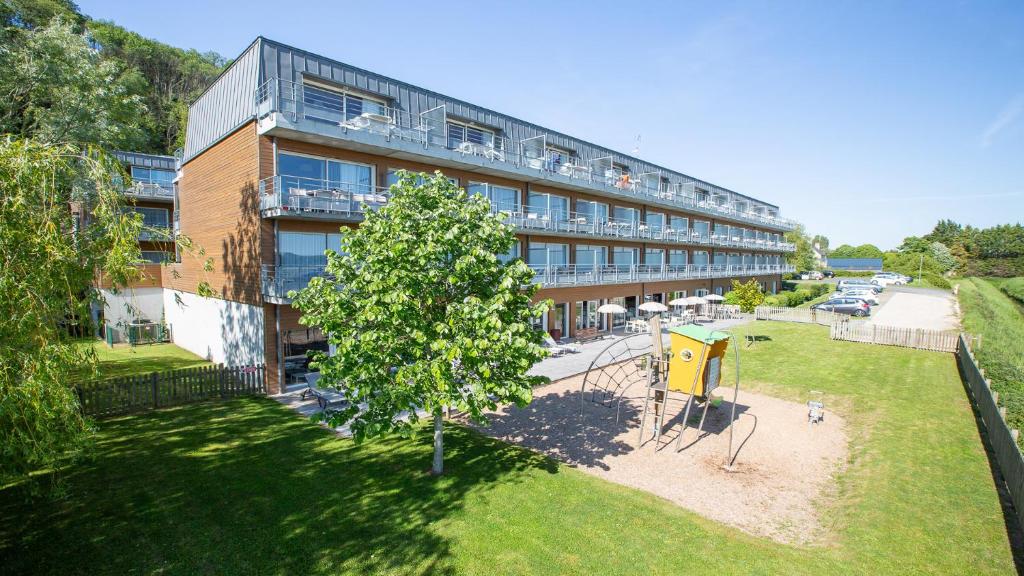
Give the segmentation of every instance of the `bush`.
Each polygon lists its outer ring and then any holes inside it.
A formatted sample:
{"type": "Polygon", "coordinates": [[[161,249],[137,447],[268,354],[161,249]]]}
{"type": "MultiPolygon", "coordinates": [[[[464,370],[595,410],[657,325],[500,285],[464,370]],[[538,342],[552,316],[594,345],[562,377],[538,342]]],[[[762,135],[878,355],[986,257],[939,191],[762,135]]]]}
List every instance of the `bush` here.
{"type": "Polygon", "coordinates": [[[769,306],[784,307],[795,307],[805,302],[812,300],[829,292],[833,289],[833,285],[826,283],[816,283],[814,284],[806,284],[796,285],[796,289],[789,291],[782,291],[765,299],[764,304],[769,306]]]}
{"type": "Polygon", "coordinates": [[[1024,277],[1017,277],[1006,281],[1001,286],[1001,290],[1020,304],[1024,304],[1024,277]]]}
{"type": "Polygon", "coordinates": [[[765,296],[761,289],[760,285],[756,280],[752,279],[744,284],[736,280],[732,280],[732,288],[729,292],[725,294],[725,303],[740,306],[741,311],[746,313],[753,312],[755,308],[764,302],[765,296]]]}
{"type": "Polygon", "coordinates": [[[932,272],[924,272],[922,278],[936,288],[946,289],[950,289],[951,285],[947,278],[939,274],[932,272]]]}

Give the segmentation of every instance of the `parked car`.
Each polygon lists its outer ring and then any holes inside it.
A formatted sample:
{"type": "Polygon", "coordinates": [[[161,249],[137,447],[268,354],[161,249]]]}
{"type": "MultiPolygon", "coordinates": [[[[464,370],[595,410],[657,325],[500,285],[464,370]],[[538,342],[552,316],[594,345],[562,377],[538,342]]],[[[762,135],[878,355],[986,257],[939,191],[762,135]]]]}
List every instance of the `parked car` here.
{"type": "Polygon", "coordinates": [[[824,278],[833,278],[836,276],[835,275],[834,271],[830,270],[824,270],[823,269],[822,274],[824,278]]]}
{"type": "Polygon", "coordinates": [[[878,273],[871,279],[878,283],[886,286],[891,284],[900,285],[906,284],[907,282],[903,275],[892,273],[878,273]]]}
{"type": "Polygon", "coordinates": [[[850,297],[842,297],[840,298],[833,298],[825,302],[813,305],[811,309],[816,310],[831,311],[842,314],[846,314],[858,317],[868,316],[870,313],[870,305],[863,300],[850,297]]]}
{"type": "Polygon", "coordinates": [[[850,290],[839,291],[833,294],[831,298],[841,298],[850,297],[860,299],[865,301],[870,305],[875,306],[879,304],[878,296],[872,290],[866,289],[848,289],[850,290]]]}
{"type": "Polygon", "coordinates": [[[855,278],[853,279],[844,279],[839,281],[837,286],[840,291],[847,289],[855,289],[859,288],[864,289],[870,289],[878,293],[884,290],[884,288],[881,284],[864,279],[855,278]]]}
{"type": "Polygon", "coordinates": [[[810,272],[804,271],[796,273],[796,277],[801,280],[809,280],[810,278],[810,272]]]}
{"type": "Polygon", "coordinates": [[[818,271],[811,271],[809,274],[809,279],[814,280],[820,280],[824,279],[824,276],[822,272],[818,271]]]}

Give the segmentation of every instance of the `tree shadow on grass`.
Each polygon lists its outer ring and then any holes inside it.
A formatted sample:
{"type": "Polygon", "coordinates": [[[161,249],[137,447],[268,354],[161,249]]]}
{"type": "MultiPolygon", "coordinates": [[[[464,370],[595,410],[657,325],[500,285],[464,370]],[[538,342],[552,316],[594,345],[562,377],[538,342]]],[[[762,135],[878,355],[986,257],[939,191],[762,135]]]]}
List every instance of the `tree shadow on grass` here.
{"type": "Polygon", "coordinates": [[[75,469],[67,479],[68,495],[60,500],[26,501],[22,489],[0,490],[0,511],[6,527],[0,529],[0,557],[5,557],[5,572],[40,574],[56,573],[109,574],[139,573],[198,574],[246,573],[275,574],[370,573],[454,574],[451,543],[443,534],[443,521],[461,510],[467,497],[496,483],[520,482],[532,474],[558,472],[552,460],[493,440],[459,426],[446,427],[446,476],[429,476],[431,438],[425,433],[412,440],[384,439],[359,445],[337,438],[269,400],[257,398],[189,406],[103,422],[95,459],[75,469]]]}

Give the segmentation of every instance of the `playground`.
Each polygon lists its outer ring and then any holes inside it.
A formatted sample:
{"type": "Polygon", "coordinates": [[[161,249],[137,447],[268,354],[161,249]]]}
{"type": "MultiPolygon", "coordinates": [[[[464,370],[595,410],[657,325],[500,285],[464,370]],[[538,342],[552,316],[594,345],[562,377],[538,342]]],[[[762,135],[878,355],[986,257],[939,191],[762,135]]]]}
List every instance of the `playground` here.
{"type": "MultiPolygon", "coordinates": [[[[779,542],[804,545],[822,541],[826,536],[821,509],[826,508],[834,482],[848,458],[847,427],[842,417],[825,409],[824,419],[810,424],[808,404],[744,390],[741,384],[737,395],[732,376],[706,395],[692,392],[688,383],[666,391],[668,361],[660,374],[650,375],[651,359],[670,351],[652,351],[650,338],[638,339],[639,345],[631,349],[629,341],[618,341],[601,357],[588,372],[565,378],[535,390],[533,402],[525,408],[503,407],[491,415],[484,433],[545,454],[603,479],[650,492],[706,517],[779,542]]],[[[698,365],[709,360],[698,354],[688,366],[698,365]]],[[[720,343],[721,360],[725,360],[725,340],[720,343]]],[[[724,332],[704,332],[725,338],[724,332]]],[[[679,349],[666,355],[679,358],[679,349]]],[[[687,383],[695,378],[687,373],[687,383]]],[[[814,393],[807,400],[816,401],[814,393]]]]}

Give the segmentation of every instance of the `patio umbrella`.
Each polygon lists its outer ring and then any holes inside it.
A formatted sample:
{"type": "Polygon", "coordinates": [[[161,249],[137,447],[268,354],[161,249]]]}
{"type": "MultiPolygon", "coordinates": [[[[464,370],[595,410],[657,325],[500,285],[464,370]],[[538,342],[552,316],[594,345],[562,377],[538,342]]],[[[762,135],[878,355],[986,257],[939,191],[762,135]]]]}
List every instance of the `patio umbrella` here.
{"type": "Polygon", "coordinates": [[[724,301],[724,297],[720,295],[714,294],[710,294],[704,297],[708,302],[719,302],[724,301]]]}
{"type": "Polygon", "coordinates": [[[597,312],[603,314],[619,314],[626,313],[626,309],[620,305],[616,304],[604,304],[597,309],[597,312]]]}
{"type": "Polygon", "coordinates": [[[657,313],[664,312],[668,310],[667,306],[659,302],[651,301],[640,305],[639,309],[644,311],[657,313]]]}
{"type": "Polygon", "coordinates": [[[691,296],[684,299],[687,305],[700,305],[708,303],[704,298],[696,296],[691,296]]]}
{"type": "Polygon", "coordinates": [[[687,298],[678,298],[671,300],[668,304],[672,306],[685,306],[689,303],[687,298]]]}

